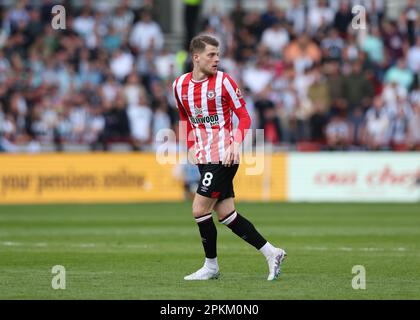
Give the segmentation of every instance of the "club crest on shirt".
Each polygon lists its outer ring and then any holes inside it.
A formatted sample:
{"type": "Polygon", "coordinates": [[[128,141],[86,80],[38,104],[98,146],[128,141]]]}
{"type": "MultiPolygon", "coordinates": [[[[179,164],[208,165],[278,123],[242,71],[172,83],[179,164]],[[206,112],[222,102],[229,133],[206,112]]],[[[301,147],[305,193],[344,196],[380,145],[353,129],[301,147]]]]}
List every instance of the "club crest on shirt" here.
{"type": "Polygon", "coordinates": [[[215,94],[214,90],[211,90],[207,91],[207,97],[210,101],[211,100],[215,98],[215,94]]]}

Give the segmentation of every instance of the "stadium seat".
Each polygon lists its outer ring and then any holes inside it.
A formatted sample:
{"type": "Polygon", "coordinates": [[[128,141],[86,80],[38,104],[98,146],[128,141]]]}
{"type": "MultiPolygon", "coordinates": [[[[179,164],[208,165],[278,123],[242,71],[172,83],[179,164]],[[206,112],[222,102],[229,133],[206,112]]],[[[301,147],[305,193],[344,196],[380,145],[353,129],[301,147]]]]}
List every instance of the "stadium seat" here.
{"type": "Polygon", "coordinates": [[[320,151],[321,149],[321,147],[319,143],[307,141],[302,141],[297,143],[296,150],[300,152],[311,152],[320,151]]]}

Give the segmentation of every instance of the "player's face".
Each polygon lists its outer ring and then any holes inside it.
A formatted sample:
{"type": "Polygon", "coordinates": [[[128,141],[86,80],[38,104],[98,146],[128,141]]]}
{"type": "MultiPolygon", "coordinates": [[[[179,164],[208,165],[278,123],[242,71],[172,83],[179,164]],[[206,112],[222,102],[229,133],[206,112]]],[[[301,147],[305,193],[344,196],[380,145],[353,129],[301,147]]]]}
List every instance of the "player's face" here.
{"type": "Polygon", "coordinates": [[[211,45],[206,45],[205,49],[202,53],[197,53],[194,58],[197,63],[198,68],[205,74],[210,75],[214,75],[217,73],[219,61],[219,48],[211,45]]]}

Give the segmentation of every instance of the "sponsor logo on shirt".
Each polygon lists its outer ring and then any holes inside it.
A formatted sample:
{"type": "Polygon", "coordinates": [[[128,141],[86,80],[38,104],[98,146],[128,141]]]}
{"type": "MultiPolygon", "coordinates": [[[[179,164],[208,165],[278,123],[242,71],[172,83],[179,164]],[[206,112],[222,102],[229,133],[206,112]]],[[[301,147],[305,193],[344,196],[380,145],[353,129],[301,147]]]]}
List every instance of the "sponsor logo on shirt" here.
{"type": "Polygon", "coordinates": [[[190,120],[192,124],[210,124],[211,126],[220,124],[219,123],[219,118],[217,114],[216,115],[204,116],[196,117],[190,116],[190,120]]]}

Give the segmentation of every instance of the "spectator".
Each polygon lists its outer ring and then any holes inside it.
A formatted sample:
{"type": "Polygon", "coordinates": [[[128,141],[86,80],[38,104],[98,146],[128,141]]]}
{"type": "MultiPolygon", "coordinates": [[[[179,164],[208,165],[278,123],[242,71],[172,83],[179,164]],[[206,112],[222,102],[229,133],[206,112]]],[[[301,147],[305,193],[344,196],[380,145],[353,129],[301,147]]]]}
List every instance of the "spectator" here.
{"type": "Polygon", "coordinates": [[[348,28],[351,23],[353,19],[353,15],[350,8],[349,1],[340,1],[340,5],[339,8],[334,17],[334,21],[333,25],[334,27],[339,33],[342,38],[345,38],[347,33],[348,28]]]}
{"type": "Polygon", "coordinates": [[[253,94],[258,94],[262,92],[270,83],[273,79],[274,74],[272,69],[267,58],[267,52],[261,52],[255,65],[256,66],[250,66],[244,69],[243,73],[243,77],[244,85],[250,89],[253,94]]]}
{"type": "Polygon", "coordinates": [[[398,105],[396,115],[391,119],[390,130],[390,142],[393,150],[400,151],[407,151],[409,147],[409,133],[410,125],[409,121],[410,117],[403,105],[398,105]]]}
{"type": "Polygon", "coordinates": [[[163,34],[159,25],[154,21],[152,19],[150,12],[146,11],[142,11],[141,20],[135,24],[132,31],[130,35],[130,45],[137,49],[137,52],[143,52],[152,49],[158,51],[163,48],[164,40],[163,34]]]}
{"type": "Polygon", "coordinates": [[[275,106],[271,99],[269,97],[271,88],[267,85],[260,93],[257,98],[255,102],[255,108],[258,114],[259,129],[264,129],[266,142],[268,141],[274,144],[279,143],[282,137],[282,132],[279,120],[276,113],[275,106]]]}
{"type": "Polygon", "coordinates": [[[134,20],[134,15],[133,11],[129,7],[129,0],[122,0],[116,8],[114,13],[111,18],[110,27],[119,37],[124,37],[129,31],[132,24],[134,20]]]}
{"type": "Polygon", "coordinates": [[[328,119],[325,113],[320,104],[314,102],[313,107],[313,112],[310,117],[309,119],[310,133],[311,141],[323,144],[326,142],[325,139],[325,128],[328,122],[328,119]]]}
{"type": "Polygon", "coordinates": [[[408,68],[413,74],[417,74],[418,78],[420,74],[420,34],[416,39],[416,44],[411,47],[410,48],[407,53],[407,64],[408,68]]]}
{"type": "Polygon", "coordinates": [[[123,89],[124,94],[128,105],[136,105],[139,103],[141,95],[142,96],[146,96],[146,90],[140,80],[137,73],[135,72],[131,72],[127,77],[126,79],[126,83],[123,89]]]}
{"type": "Polygon", "coordinates": [[[403,57],[404,53],[404,45],[405,45],[403,36],[399,30],[395,22],[393,21],[383,21],[383,28],[382,37],[384,40],[384,44],[386,49],[389,54],[389,63],[392,65],[399,59],[403,57]]]}
{"type": "Polygon", "coordinates": [[[370,97],[373,97],[374,89],[371,83],[363,72],[362,67],[360,61],[352,62],[351,73],[344,78],[344,97],[348,104],[347,108],[350,115],[355,107],[361,106],[365,109],[370,103],[370,97]]]}
{"type": "Polygon", "coordinates": [[[398,63],[387,70],[384,77],[385,83],[394,82],[395,82],[400,86],[404,87],[408,90],[412,84],[414,80],[414,77],[412,71],[408,69],[406,63],[404,59],[400,59],[396,62],[398,63]]]}
{"type": "Polygon", "coordinates": [[[280,57],[284,47],[289,43],[289,35],[287,31],[280,21],[280,20],[276,19],[271,23],[271,27],[268,28],[263,32],[261,41],[263,45],[265,45],[274,56],[280,57]]]}
{"type": "Polygon", "coordinates": [[[358,107],[356,108],[355,108],[352,114],[349,118],[349,122],[351,130],[351,135],[350,139],[353,150],[359,150],[363,148],[362,138],[364,119],[364,114],[362,108],[358,107]]]}
{"type": "Polygon", "coordinates": [[[311,71],[312,77],[312,83],[308,91],[308,97],[312,104],[317,104],[324,114],[328,112],[331,104],[329,87],[327,82],[325,78],[322,74],[320,68],[314,68],[312,72],[311,71]]]}
{"type": "Polygon", "coordinates": [[[95,20],[91,12],[89,7],[85,7],[84,9],[83,7],[81,14],[74,19],[73,23],[73,27],[74,31],[84,38],[85,42],[87,42],[94,32],[95,24],[95,20]]]}
{"type": "Polygon", "coordinates": [[[112,72],[116,79],[120,82],[122,82],[126,76],[127,76],[132,72],[134,64],[134,58],[130,52],[129,51],[125,51],[121,49],[118,49],[113,53],[112,58],[110,61],[110,68],[112,72]]]}
{"type": "Polygon", "coordinates": [[[13,33],[21,26],[26,27],[26,26],[30,19],[29,13],[26,7],[27,7],[27,1],[25,0],[18,0],[16,4],[16,7],[12,8],[7,16],[6,20],[6,24],[12,33],[13,33]]]}
{"type": "Polygon", "coordinates": [[[116,142],[120,142],[131,143],[131,136],[129,119],[127,113],[127,109],[126,102],[124,96],[122,92],[118,92],[114,103],[107,103],[105,106],[105,111],[103,115],[104,119],[104,128],[102,132],[99,136],[99,142],[102,146],[104,150],[108,150],[109,144],[116,142]]]}
{"type": "Polygon", "coordinates": [[[235,5],[229,15],[231,20],[233,21],[234,26],[234,30],[240,30],[244,25],[244,19],[246,15],[246,12],[242,6],[242,0],[235,0],[235,5]]]}
{"type": "Polygon", "coordinates": [[[331,25],[334,20],[335,14],[332,8],[330,8],[325,0],[314,0],[313,5],[309,8],[308,15],[308,25],[307,32],[313,35],[321,28],[327,25],[331,25]]]}
{"type": "Polygon", "coordinates": [[[292,0],[291,5],[287,8],[286,13],[286,18],[288,23],[293,26],[293,30],[294,34],[302,34],[306,28],[306,11],[304,5],[303,5],[301,0],[292,0]]]}
{"type": "Polygon", "coordinates": [[[301,72],[317,63],[319,63],[321,59],[321,51],[318,45],[309,38],[306,34],[302,34],[295,40],[288,45],[285,50],[284,54],[284,58],[287,63],[293,63],[297,72],[301,72]]]}
{"type": "Polygon", "coordinates": [[[410,118],[409,123],[409,145],[412,150],[415,150],[420,151],[420,102],[416,102],[413,107],[414,111],[414,115],[410,118]]]}
{"type": "Polygon", "coordinates": [[[412,46],[415,42],[415,36],[416,38],[415,30],[415,26],[417,19],[418,21],[419,13],[419,9],[418,5],[415,0],[407,0],[406,5],[403,12],[403,17],[406,23],[406,27],[408,39],[410,46],[412,46]]]}
{"type": "Polygon", "coordinates": [[[344,41],[339,35],[338,31],[335,29],[330,29],[329,33],[328,31],[328,36],[321,41],[321,48],[323,52],[323,55],[324,59],[329,60],[340,60],[342,56],[342,52],[344,48],[344,41]]]}
{"type": "Polygon", "coordinates": [[[268,0],[267,3],[266,8],[262,14],[261,15],[261,25],[262,31],[266,30],[268,28],[272,27],[274,23],[278,20],[277,13],[278,9],[276,5],[274,0],[268,0]]]}
{"type": "Polygon", "coordinates": [[[326,141],[328,150],[347,150],[350,144],[351,140],[351,131],[349,123],[343,117],[338,114],[334,114],[325,129],[326,141]]]}
{"type": "Polygon", "coordinates": [[[128,117],[130,125],[131,135],[133,139],[133,143],[136,150],[142,150],[146,148],[148,144],[150,144],[152,140],[152,129],[153,113],[151,109],[145,96],[140,96],[139,103],[128,106],[128,117]]]}
{"type": "Polygon", "coordinates": [[[365,122],[363,132],[363,141],[366,146],[369,150],[385,150],[389,148],[389,141],[390,129],[391,125],[389,115],[384,106],[382,98],[380,96],[376,96],[373,101],[373,105],[366,113],[365,118],[365,122]]]}
{"type": "Polygon", "coordinates": [[[366,52],[370,61],[380,66],[384,61],[385,57],[384,49],[384,45],[378,26],[372,26],[369,33],[364,37],[360,41],[361,49],[366,52]]]}
{"type": "MultiPolygon", "coordinates": [[[[264,4],[262,11],[244,8],[238,0],[233,11],[228,12],[222,7],[202,12],[209,22],[187,30],[192,33],[209,32],[221,39],[221,70],[229,71],[246,94],[247,106],[255,106],[257,119],[253,124],[266,130],[266,140],[293,149],[306,140],[326,145],[325,130],[330,115],[339,115],[339,119],[331,119],[329,130],[334,134],[350,130],[350,143],[337,145],[329,140],[331,149],[366,149],[414,149],[418,146],[417,113],[420,96],[419,81],[420,21],[418,17],[418,3],[409,0],[397,23],[385,14],[386,0],[353,0],[338,2],[293,0],[284,11],[277,7],[275,0],[264,4]],[[364,31],[349,28],[353,17],[349,3],[364,5],[368,13],[369,33],[363,37],[364,31]],[[371,101],[376,95],[381,102],[371,101]]],[[[158,9],[153,0],[145,0],[139,9],[124,0],[115,5],[94,3],[81,6],[66,1],[66,30],[51,29],[51,8],[54,3],[49,0],[30,2],[21,0],[15,3],[10,1],[0,9],[0,129],[2,151],[37,151],[46,144],[54,144],[58,150],[64,150],[65,143],[80,143],[97,147],[96,142],[108,144],[114,141],[135,142],[134,147],[143,150],[153,149],[153,135],[163,128],[175,128],[178,115],[172,93],[172,81],[188,64],[186,51],[172,51],[176,39],[164,47],[162,29],[155,14],[158,9]]],[[[185,4],[201,9],[200,0],[185,0],[185,4]]]]}

